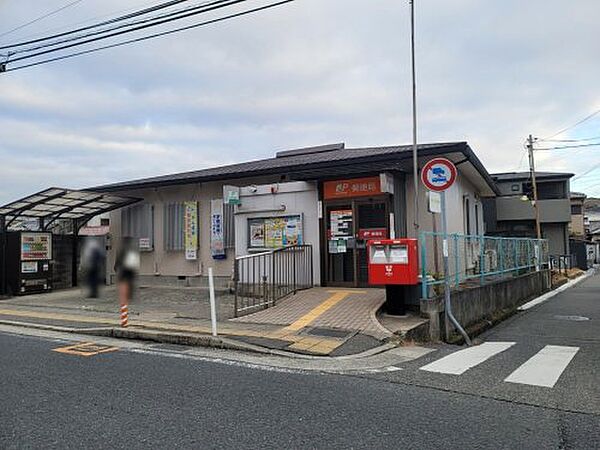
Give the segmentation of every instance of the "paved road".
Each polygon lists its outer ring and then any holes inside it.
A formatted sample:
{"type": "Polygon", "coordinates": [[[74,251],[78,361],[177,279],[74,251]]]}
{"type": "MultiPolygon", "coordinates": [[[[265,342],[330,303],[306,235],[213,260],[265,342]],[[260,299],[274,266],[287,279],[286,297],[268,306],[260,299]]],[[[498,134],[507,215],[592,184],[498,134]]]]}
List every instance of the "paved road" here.
{"type": "MultiPolygon", "coordinates": [[[[483,397],[599,416],[600,408],[600,275],[595,275],[582,283],[554,297],[548,301],[524,313],[520,313],[480,337],[484,344],[474,349],[458,349],[444,346],[424,357],[402,366],[402,371],[381,374],[377,377],[392,382],[436,388],[483,397]]],[[[600,438],[596,446],[600,449],[600,438]]]]}
{"type": "Polygon", "coordinates": [[[164,354],[135,352],[126,349],[87,357],[51,351],[69,344],[36,337],[0,333],[0,448],[271,448],[489,448],[600,449],[600,398],[598,389],[600,301],[598,297],[600,278],[596,277],[539,307],[509,321],[487,334],[477,355],[448,345],[412,362],[383,367],[380,371],[359,372],[343,375],[265,368],[187,358],[176,348],[163,347],[164,354]],[[532,367],[544,377],[562,370],[551,387],[523,383],[533,381],[526,376],[516,382],[504,381],[525,364],[525,376],[532,367]],[[541,352],[547,346],[577,348],[577,352],[541,352]],[[576,322],[555,316],[582,315],[592,320],[576,322]],[[552,363],[544,365],[548,354],[552,356],[552,363]]]}

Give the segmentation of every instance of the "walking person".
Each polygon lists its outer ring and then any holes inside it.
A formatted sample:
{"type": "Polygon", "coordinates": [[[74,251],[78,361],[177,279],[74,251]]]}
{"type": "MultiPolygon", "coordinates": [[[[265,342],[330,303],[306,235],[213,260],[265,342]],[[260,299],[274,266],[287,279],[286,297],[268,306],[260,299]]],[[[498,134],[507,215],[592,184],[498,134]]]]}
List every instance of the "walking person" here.
{"type": "Polygon", "coordinates": [[[125,238],[117,255],[114,268],[116,273],[117,279],[119,299],[121,305],[127,305],[133,299],[134,283],[140,267],[140,256],[132,238],[125,238]]]}

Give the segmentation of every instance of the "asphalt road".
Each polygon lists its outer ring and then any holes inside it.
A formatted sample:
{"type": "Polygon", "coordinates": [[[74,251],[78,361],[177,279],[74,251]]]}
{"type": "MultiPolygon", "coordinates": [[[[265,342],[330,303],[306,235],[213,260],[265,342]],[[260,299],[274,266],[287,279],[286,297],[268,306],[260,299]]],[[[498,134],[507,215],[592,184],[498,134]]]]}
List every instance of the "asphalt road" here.
{"type": "Polygon", "coordinates": [[[599,293],[600,278],[596,277],[528,312],[514,318],[482,337],[487,342],[515,342],[509,349],[458,375],[426,372],[420,367],[452,354],[461,355],[460,348],[444,346],[422,358],[398,366],[398,370],[340,375],[267,368],[186,358],[175,349],[164,348],[165,353],[134,352],[126,349],[89,357],[58,353],[52,350],[69,344],[37,337],[0,333],[0,448],[381,448],[600,449],[599,343],[600,303],[599,293]],[[548,344],[579,348],[553,388],[509,383],[504,379],[548,344]],[[558,317],[578,314],[592,320],[576,322],[558,317]]]}

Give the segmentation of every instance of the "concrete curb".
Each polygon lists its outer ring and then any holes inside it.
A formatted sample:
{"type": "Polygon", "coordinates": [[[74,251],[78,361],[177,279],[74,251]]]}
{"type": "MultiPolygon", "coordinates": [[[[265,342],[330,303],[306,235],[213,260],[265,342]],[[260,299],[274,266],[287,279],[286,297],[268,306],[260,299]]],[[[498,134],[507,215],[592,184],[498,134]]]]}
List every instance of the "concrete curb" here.
{"type": "Polygon", "coordinates": [[[22,322],[0,319],[0,325],[4,325],[75,334],[156,342],[160,343],[213,348],[249,352],[272,356],[280,356],[294,359],[317,360],[348,360],[364,358],[381,353],[396,347],[396,345],[388,343],[382,345],[357,354],[333,357],[329,356],[316,356],[271,349],[243,342],[224,336],[214,337],[210,335],[205,335],[181,332],[175,333],[164,331],[133,328],[106,327],[94,328],[81,328],[50,325],[27,322],[22,322]]]}
{"type": "Polygon", "coordinates": [[[526,311],[549,300],[558,294],[576,285],[592,276],[596,273],[596,268],[591,268],[583,275],[575,279],[571,280],[563,285],[526,303],[517,308],[517,311],[526,311]]]}

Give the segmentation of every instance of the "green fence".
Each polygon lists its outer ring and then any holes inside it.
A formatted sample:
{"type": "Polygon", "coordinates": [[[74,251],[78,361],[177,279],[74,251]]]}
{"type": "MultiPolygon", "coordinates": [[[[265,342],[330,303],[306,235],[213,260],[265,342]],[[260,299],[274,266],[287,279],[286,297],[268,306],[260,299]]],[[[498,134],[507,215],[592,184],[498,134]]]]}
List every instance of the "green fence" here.
{"type": "Polygon", "coordinates": [[[443,257],[446,252],[449,258],[449,281],[451,286],[456,288],[467,284],[488,282],[514,276],[547,267],[549,263],[548,246],[548,241],[528,238],[508,238],[477,235],[449,234],[445,237],[442,233],[428,232],[420,232],[420,247],[422,290],[422,298],[428,298],[434,295],[435,286],[444,285],[443,266],[443,257]]]}

